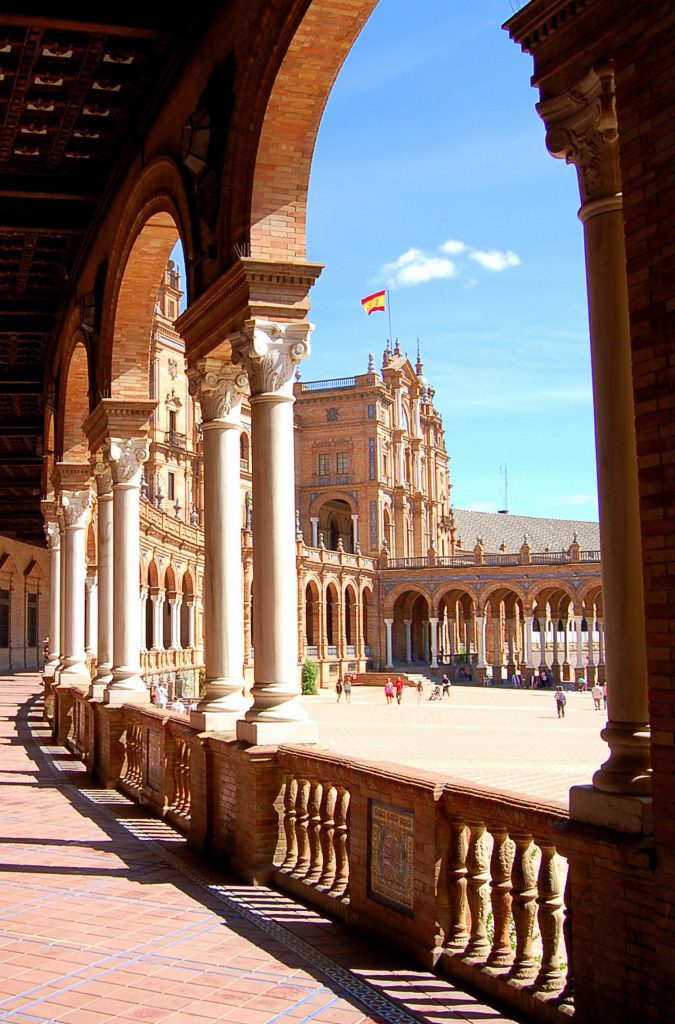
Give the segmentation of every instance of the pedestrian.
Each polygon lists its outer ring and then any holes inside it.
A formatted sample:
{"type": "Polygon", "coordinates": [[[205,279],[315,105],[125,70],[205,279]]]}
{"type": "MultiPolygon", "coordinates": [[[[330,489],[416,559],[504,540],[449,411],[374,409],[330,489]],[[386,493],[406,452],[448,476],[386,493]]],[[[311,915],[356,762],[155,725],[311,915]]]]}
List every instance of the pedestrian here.
{"type": "Polygon", "coordinates": [[[344,689],[345,699],[346,703],[350,703],[352,687],[352,682],[351,677],[347,675],[344,682],[344,689]]]}
{"type": "Polygon", "coordinates": [[[335,688],[335,691],[337,695],[337,702],[339,703],[341,699],[343,691],[343,686],[342,681],[340,677],[338,677],[335,688]]]}
{"type": "Polygon", "coordinates": [[[450,681],[446,673],[444,673],[441,680],[442,684],[442,697],[450,697],[450,681]]]}
{"type": "Polygon", "coordinates": [[[168,690],[166,686],[163,682],[159,682],[156,687],[155,692],[155,703],[162,709],[166,709],[168,702],[168,690]]]}
{"type": "Polygon", "coordinates": [[[384,690],[387,704],[391,704],[394,694],[394,687],[390,677],[389,677],[386,682],[384,690]]]}
{"type": "Polygon", "coordinates": [[[400,705],[402,701],[403,691],[404,687],[404,683],[402,678],[399,674],[395,682],[395,690],[396,702],[400,705]]]}
{"type": "Polygon", "coordinates": [[[417,701],[419,705],[422,701],[423,697],[423,684],[421,680],[418,680],[416,687],[417,701]]]}
{"type": "Polygon", "coordinates": [[[564,718],[565,716],[566,695],[563,689],[562,685],[558,685],[554,693],[556,704],[558,718],[564,718]]]}
{"type": "Polygon", "coordinates": [[[604,710],[607,711],[608,704],[607,689],[607,684],[605,680],[602,687],[604,710]]]}
{"type": "Polygon", "coordinates": [[[594,703],[594,708],[597,710],[602,710],[601,703],[603,696],[603,689],[597,681],[592,688],[592,695],[594,703]]]}
{"type": "Polygon", "coordinates": [[[180,697],[176,696],[170,706],[170,710],[177,713],[182,714],[186,714],[186,707],[180,697]]]}

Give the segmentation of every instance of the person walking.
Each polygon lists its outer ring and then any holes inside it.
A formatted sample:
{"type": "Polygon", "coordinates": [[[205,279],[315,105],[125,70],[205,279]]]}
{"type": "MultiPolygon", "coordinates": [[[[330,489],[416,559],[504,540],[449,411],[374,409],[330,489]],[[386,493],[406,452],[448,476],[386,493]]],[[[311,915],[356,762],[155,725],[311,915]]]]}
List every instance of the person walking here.
{"type": "Polygon", "coordinates": [[[392,683],[391,678],[388,678],[384,688],[385,695],[387,704],[391,704],[393,699],[394,693],[394,687],[392,683]]]}
{"type": "Polygon", "coordinates": [[[403,692],[404,686],[403,678],[399,675],[396,680],[395,685],[395,690],[396,702],[400,705],[402,701],[403,692]]]}
{"type": "Polygon", "coordinates": [[[606,681],[602,685],[603,698],[604,710],[607,711],[608,706],[607,685],[606,681]]]}
{"type": "Polygon", "coordinates": [[[444,673],[441,680],[442,684],[442,697],[450,697],[450,681],[446,673],[444,673]]]}
{"type": "Polygon", "coordinates": [[[423,697],[423,684],[421,680],[418,680],[416,687],[417,701],[419,705],[422,701],[423,697]]]}
{"type": "Polygon", "coordinates": [[[337,702],[339,703],[341,699],[343,691],[343,686],[342,681],[340,677],[338,677],[335,688],[335,691],[337,695],[337,702]]]}
{"type": "Polygon", "coordinates": [[[558,718],[565,718],[566,695],[563,689],[562,685],[558,685],[554,693],[556,704],[558,718]]]}
{"type": "Polygon", "coordinates": [[[352,686],[352,682],[350,676],[346,675],[344,683],[344,691],[345,699],[346,703],[350,703],[351,698],[352,686]]]}
{"type": "Polygon", "coordinates": [[[597,710],[602,710],[601,704],[603,697],[603,689],[597,681],[592,688],[592,695],[594,703],[594,708],[597,710]]]}

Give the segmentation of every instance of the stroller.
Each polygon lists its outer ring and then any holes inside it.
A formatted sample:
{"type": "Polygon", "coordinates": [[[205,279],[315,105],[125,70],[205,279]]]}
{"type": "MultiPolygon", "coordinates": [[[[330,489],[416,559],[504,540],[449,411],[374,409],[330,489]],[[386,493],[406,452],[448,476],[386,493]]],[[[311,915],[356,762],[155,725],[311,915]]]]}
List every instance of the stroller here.
{"type": "Polygon", "coordinates": [[[429,700],[432,701],[437,700],[441,700],[441,690],[439,685],[435,684],[433,689],[429,696],[429,700]]]}

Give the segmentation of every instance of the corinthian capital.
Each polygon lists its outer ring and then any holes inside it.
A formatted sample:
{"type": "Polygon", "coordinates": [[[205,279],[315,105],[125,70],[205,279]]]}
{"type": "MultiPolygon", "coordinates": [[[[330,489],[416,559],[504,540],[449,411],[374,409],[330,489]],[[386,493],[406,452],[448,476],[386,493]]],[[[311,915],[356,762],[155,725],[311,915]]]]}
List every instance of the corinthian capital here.
{"type": "Polygon", "coordinates": [[[60,533],[59,526],[57,521],[49,521],[45,523],[44,529],[48,550],[57,549],[60,547],[60,533]]]}
{"type": "Polygon", "coordinates": [[[199,401],[204,423],[216,420],[229,420],[238,422],[242,398],[248,395],[249,391],[247,375],[240,367],[216,358],[204,358],[188,369],[189,393],[199,401]]]}
{"type": "Polygon", "coordinates": [[[305,321],[298,323],[277,323],[259,320],[250,320],[245,325],[237,341],[233,341],[233,359],[244,367],[248,375],[252,395],[285,391],[290,392],[290,386],[295,366],[310,354],[309,336],[314,326],[305,321]]]}
{"type": "Polygon", "coordinates": [[[100,452],[92,462],[92,466],[98,497],[105,496],[111,494],[112,490],[112,477],[110,465],[104,459],[100,452]]]}
{"type": "Polygon", "coordinates": [[[618,137],[613,70],[607,65],[589,72],[577,87],[560,96],[538,103],[537,110],[546,126],[546,144],[551,155],[576,165],[582,203],[617,195],[621,192],[621,182],[618,152],[618,137]]]}
{"type": "Polygon", "coordinates": [[[66,527],[83,528],[86,526],[89,512],[92,504],[90,489],[84,490],[65,490],[61,492],[61,506],[66,527]]]}
{"type": "Polygon", "coordinates": [[[109,440],[103,447],[103,457],[110,468],[114,485],[123,484],[140,487],[144,461],[149,457],[149,438],[134,438],[132,439],[109,440]]]}

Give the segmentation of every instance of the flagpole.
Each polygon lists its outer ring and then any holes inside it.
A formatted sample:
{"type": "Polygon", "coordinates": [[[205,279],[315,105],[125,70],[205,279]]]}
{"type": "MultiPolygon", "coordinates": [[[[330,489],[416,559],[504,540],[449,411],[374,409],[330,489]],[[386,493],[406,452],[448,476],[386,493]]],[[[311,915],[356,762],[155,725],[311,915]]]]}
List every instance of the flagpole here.
{"type": "Polygon", "coordinates": [[[389,341],[393,348],[392,318],[391,317],[391,304],[389,288],[386,289],[387,301],[387,306],[389,322],[389,332],[390,336],[389,341]]]}

